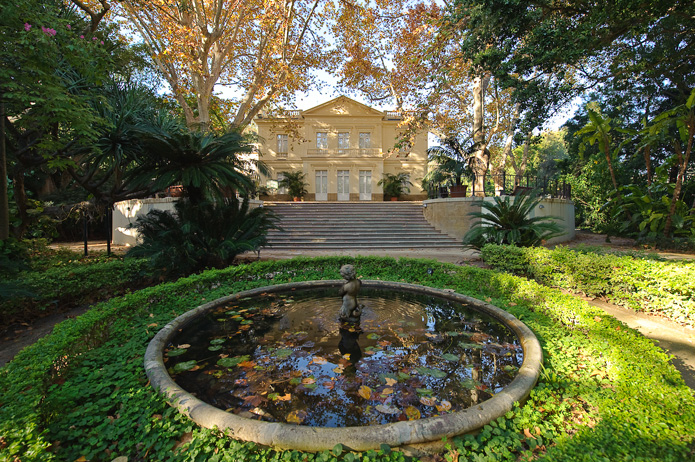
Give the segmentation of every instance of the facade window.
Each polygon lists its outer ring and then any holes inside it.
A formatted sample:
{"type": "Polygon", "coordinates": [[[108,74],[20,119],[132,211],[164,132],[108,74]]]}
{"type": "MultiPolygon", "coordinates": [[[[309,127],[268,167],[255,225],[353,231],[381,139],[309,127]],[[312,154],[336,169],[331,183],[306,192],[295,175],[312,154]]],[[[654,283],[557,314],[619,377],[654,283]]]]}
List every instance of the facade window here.
{"type": "Polygon", "coordinates": [[[369,132],[361,132],[359,135],[359,148],[362,149],[367,149],[371,147],[371,137],[369,132]]]}
{"type": "Polygon", "coordinates": [[[341,151],[349,149],[350,145],[350,133],[348,132],[342,132],[338,133],[338,149],[341,151]]]}
{"type": "Polygon", "coordinates": [[[276,152],[279,154],[287,154],[288,152],[288,135],[286,134],[278,134],[277,137],[277,147],[276,152]]]}
{"type": "Polygon", "coordinates": [[[326,132],[317,132],[316,135],[316,148],[319,149],[328,149],[328,133],[326,132]]]}

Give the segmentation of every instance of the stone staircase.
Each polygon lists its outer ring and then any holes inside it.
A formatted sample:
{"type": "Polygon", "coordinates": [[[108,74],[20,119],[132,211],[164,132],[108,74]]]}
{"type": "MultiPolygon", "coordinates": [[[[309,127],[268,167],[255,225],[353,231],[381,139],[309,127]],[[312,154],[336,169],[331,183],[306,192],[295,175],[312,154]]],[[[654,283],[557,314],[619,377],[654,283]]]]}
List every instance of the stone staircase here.
{"type": "Polygon", "coordinates": [[[310,250],[335,249],[410,249],[433,248],[460,248],[461,244],[459,240],[442,233],[429,224],[423,216],[421,202],[265,202],[263,206],[272,210],[281,217],[279,225],[283,230],[271,230],[268,235],[269,247],[273,249],[310,250]]]}

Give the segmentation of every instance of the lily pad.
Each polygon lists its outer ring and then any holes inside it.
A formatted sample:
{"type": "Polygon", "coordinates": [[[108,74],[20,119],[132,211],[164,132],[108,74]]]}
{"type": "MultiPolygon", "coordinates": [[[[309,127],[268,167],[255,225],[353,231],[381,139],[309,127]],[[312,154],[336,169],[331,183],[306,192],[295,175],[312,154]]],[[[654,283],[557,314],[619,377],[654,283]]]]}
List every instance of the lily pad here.
{"type": "Polygon", "coordinates": [[[418,388],[417,387],[416,392],[418,395],[429,395],[433,394],[433,390],[425,388],[418,388]]]}
{"type": "Polygon", "coordinates": [[[380,338],[380,335],[379,335],[375,333],[371,333],[366,336],[367,338],[372,340],[376,340],[380,338]]]}
{"type": "Polygon", "coordinates": [[[283,359],[288,357],[292,355],[293,351],[294,350],[288,349],[279,349],[274,352],[274,355],[278,358],[283,359]]]}
{"type": "Polygon", "coordinates": [[[230,368],[235,366],[242,362],[246,361],[250,358],[247,354],[243,356],[232,357],[222,358],[216,362],[218,366],[230,368]]]}
{"type": "Polygon", "coordinates": [[[218,338],[210,341],[210,344],[215,345],[219,345],[225,342],[227,340],[223,338],[218,338]]]}
{"type": "Polygon", "coordinates": [[[165,354],[169,357],[173,357],[181,355],[187,352],[187,349],[183,348],[177,348],[179,349],[175,349],[168,352],[165,354]]]}
{"type": "Polygon", "coordinates": [[[207,350],[212,351],[217,351],[222,349],[224,347],[221,345],[213,345],[207,348],[209,349],[207,350]]]}
{"type": "Polygon", "coordinates": [[[197,364],[197,361],[193,360],[189,361],[188,361],[176,364],[174,367],[174,373],[178,373],[190,370],[194,368],[197,364]]]}

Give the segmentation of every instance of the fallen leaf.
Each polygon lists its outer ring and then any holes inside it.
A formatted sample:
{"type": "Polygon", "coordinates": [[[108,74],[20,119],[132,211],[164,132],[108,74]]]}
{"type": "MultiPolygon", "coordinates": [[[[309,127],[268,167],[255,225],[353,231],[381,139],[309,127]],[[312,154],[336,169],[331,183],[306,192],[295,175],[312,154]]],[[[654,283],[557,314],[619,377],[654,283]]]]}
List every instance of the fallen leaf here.
{"type": "Polygon", "coordinates": [[[421,413],[416,407],[412,406],[408,406],[405,410],[406,415],[409,420],[417,420],[421,418],[421,413]]]}
{"type": "Polygon", "coordinates": [[[178,345],[177,348],[180,349],[187,349],[191,347],[191,345],[189,344],[181,344],[183,345],[178,345]]]}
{"type": "Polygon", "coordinates": [[[363,385],[359,388],[358,393],[362,398],[366,399],[370,399],[371,397],[372,392],[371,388],[368,387],[363,385]]]}
{"type": "Polygon", "coordinates": [[[312,377],[303,378],[301,383],[306,385],[307,384],[313,384],[315,383],[315,379],[312,377]]]}
{"type": "Polygon", "coordinates": [[[335,382],[331,381],[326,381],[322,383],[322,386],[329,390],[331,390],[335,388],[335,382]]]}
{"type": "Polygon", "coordinates": [[[541,435],[541,431],[539,427],[537,426],[534,427],[536,434],[536,435],[540,436],[541,435]]]}
{"type": "Polygon", "coordinates": [[[392,388],[384,388],[381,392],[382,395],[389,395],[393,393],[394,391],[394,389],[392,388]]]}
{"type": "Polygon", "coordinates": [[[156,327],[159,325],[156,323],[150,323],[152,324],[148,324],[147,327],[156,327]]]}
{"type": "Polygon", "coordinates": [[[253,361],[242,361],[244,362],[240,362],[238,365],[243,368],[252,368],[257,364],[253,361]]]}
{"type": "Polygon", "coordinates": [[[523,432],[526,437],[532,439],[536,440],[536,439],[531,433],[528,428],[524,428],[523,432]]]}
{"type": "Polygon", "coordinates": [[[289,423],[301,424],[303,421],[307,416],[307,412],[303,410],[296,410],[287,415],[286,420],[289,423]]]}
{"type": "Polygon", "coordinates": [[[420,403],[421,403],[427,406],[435,406],[436,404],[436,398],[435,398],[423,396],[419,398],[420,403]]]}
{"type": "Polygon", "coordinates": [[[382,413],[391,415],[400,414],[401,412],[399,409],[393,406],[382,404],[375,406],[376,410],[382,413]]]}
{"type": "Polygon", "coordinates": [[[322,365],[327,363],[328,362],[325,358],[317,356],[315,357],[314,357],[310,363],[310,364],[313,363],[318,365],[322,365]]]}
{"type": "Polygon", "coordinates": [[[600,317],[596,316],[595,318],[594,316],[594,320],[595,322],[599,322],[603,319],[600,317]]]}
{"type": "Polygon", "coordinates": [[[398,381],[397,380],[392,378],[386,377],[385,380],[385,382],[387,386],[391,386],[395,385],[398,381]]]}
{"type": "Polygon", "coordinates": [[[436,405],[436,409],[440,412],[442,412],[449,411],[450,410],[452,406],[450,402],[446,400],[444,400],[438,405],[436,405]]]}
{"type": "Polygon", "coordinates": [[[386,347],[392,344],[391,343],[391,342],[387,340],[382,340],[376,343],[382,347],[386,347]]]}
{"type": "Polygon", "coordinates": [[[340,365],[333,369],[333,371],[337,374],[342,374],[344,371],[344,367],[341,365],[340,365]]]}

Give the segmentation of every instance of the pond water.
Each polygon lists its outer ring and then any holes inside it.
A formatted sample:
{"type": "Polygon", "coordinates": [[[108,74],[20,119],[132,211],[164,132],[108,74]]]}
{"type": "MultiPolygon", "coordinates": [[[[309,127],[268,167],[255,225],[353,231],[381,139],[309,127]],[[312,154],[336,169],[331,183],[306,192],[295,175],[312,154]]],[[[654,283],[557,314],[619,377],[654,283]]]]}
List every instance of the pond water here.
{"type": "Polygon", "coordinates": [[[359,327],[341,324],[337,318],[342,301],[335,290],[310,290],[266,295],[218,308],[186,327],[165,352],[165,363],[174,380],[183,388],[209,404],[245,417],[268,421],[328,427],[364,426],[423,418],[459,411],[486,400],[510,383],[523,361],[522,350],[515,335],[498,321],[467,306],[440,298],[386,290],[362,289],[359,300],[365,306],[359,327]]]}

